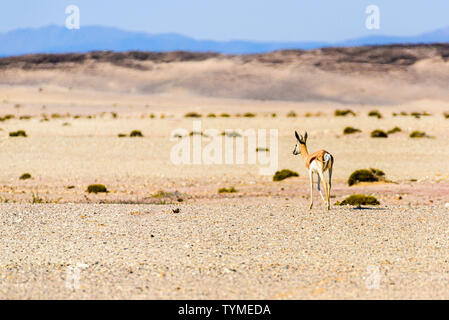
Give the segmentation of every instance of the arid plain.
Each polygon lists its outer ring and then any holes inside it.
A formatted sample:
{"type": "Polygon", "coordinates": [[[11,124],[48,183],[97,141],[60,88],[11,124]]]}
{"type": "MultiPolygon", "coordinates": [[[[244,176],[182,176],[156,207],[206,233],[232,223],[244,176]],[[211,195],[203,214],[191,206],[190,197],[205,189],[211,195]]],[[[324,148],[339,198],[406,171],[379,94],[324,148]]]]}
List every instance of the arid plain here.
{"type": "Polygon", "coordinates": [[[444,46],[330,49],[305,52],[290,51],[250,56],[174,53],[152,55],[99,53],[86,55],[36,56],[0,59],[0,166],[0,249],[0,298],[174,298],[195,299],[236,298],[240,299],[339,298],[449,298],[449,209],[445,204],[449,202],[449,120],[444,114],[449,112],[449,49],[444,46]],[[173,164],[171,150],[183,138],[174,137],[180,129],[193,133],[195,120],[201,122],[201,132],[214,128],[219,135],[226,130],[278,129],[276,148],[267,141],[267,156],[277,148],[278,169],[292,169],[301,175],[275,183],[270,175],[259,175],[260,164],[173,164]],[[293,155],[295,130],[309,132],[308,151],[324,148],[335,156],[331,211],[326,211],[316,188],[314,209],[308,210],[310,180],[300,157],[293,155]],[[386,181],[348,186],[347,181],[353,170],[375,168],[385,172],[386,181]],[[381,202],[379,206],[350,207],[333,205],[353,194],[373,195],[381,202]],[[377,129],[387,131],[397,127],[402,130],[385,138],[371,138],[370,133],[377,129]],[[105,184],[109,193],[87,193],[90,184],[105,184]],[[80,266],[77,286],[68,283],[75,266],[80,266]],[[335,110],[353,110],[355,115],[335,116],[335,110]],[[426,138],[410,138],[412,131],[425,132],[426,138]],[[25,131],[28,137],[9,137],[10,132],[25,131]],[[352,134],[342,134],[347,126],[362,130],[352,134]],[[219,188],[233,188],[238,192],[218,193],[219,188]],[[381,113],[381,118],[367,116],[373,109],[381,113]],[[144,137],[128,137],[136,129],[144,137]],[[198,118],[184,117],[189,113],[198,113],[198,118]],[[31,179],[19,178],[29,172],[31,179]]]}

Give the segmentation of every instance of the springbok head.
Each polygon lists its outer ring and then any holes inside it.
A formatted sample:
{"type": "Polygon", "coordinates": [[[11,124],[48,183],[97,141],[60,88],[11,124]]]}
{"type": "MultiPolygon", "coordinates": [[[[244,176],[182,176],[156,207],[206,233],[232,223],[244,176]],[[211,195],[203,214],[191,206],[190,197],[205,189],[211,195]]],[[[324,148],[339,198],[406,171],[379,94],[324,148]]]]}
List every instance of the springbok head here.
{"type": "Polygon", "coordinates": [[[296,130],[295,132],[295,136],[297,140],[294,151],[293,150],[293,155],[297,155],[301,153],[300,150],[300,146],[301,144],[306,145],[306,143],[308,135],[306,131],[303,138],[303,136],[298,134],[296,130]]]}

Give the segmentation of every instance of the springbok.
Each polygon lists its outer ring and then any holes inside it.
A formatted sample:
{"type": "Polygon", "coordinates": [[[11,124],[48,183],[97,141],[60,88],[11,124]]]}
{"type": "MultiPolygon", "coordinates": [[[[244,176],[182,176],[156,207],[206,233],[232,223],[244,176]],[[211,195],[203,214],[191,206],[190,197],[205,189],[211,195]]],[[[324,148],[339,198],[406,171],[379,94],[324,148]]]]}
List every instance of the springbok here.
{"type": "Polygon", "coordinates": [[[301,154],[305,165],[308,170],[309,174],[310,182],[310,210],[313,206],[313,173],[316,173],[318,177],[317,187],[323,200],[327,206],[327,210],[331,209],[330,208],[330,196],[331,186],[332,172],[334,160],[333,156],[328,152],[324,150],[319,150],[309,155],[306,144],[308,136],[307,132],[305,132],[304,137],[300,135],[295,131],[295,136],[297,140],[295,148],[293,152],[294,156],[295,155],[301,154]],[[323,180],[323,184],[325,189],[326,200],[321,191],[320,184],[320,180],[323,180]],[[323,176],[327,169],[329,173],[329,179],[328,184],[323,176]]]}

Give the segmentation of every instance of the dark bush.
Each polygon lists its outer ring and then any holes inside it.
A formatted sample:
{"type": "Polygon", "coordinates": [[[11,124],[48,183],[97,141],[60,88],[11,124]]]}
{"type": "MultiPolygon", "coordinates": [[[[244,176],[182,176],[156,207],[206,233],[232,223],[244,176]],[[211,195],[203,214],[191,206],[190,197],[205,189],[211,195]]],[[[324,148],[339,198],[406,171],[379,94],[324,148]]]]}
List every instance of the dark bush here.
{"type": "Polygon", "coordinates": [[[348,180],[348,185],[351,186],[360,182],[374,182],[379,181],[381,177],[385,176],[384,172],[378,169],[374,169],[372,168],[370,169],[360,169],[353,172],[350,176],[348,180]]]}
{"type": "Polygon", "coordinates": [[[343,130],[343,134],[347,135],[350,134],[362,132],[361,130],[356,128],[350,127],[349,126],[347,127],[343,130]]]}
{"type": "Polygon", "coordinates": [[[224,188],[220,188],[218,191],[218,193],[236,193],[237,191],[234,187],[226,188],[222,187],[224,188]]]}
{"type": "Polygon", "coordinates": [[[443,115],[446,119],[449,119],[449,112],[444,112],[443,115]]]}
{"type": "Polygon", "coordinates": [[[417,131],[413,131],[410,135],[409,134],[410,138],[422,138],[427,137],[426,133],[425,132],[417,131]]]}
{"type": "Polygon", "coordinates": [[[143,135],[141,131],[135,130],[130,133],[130,137],[143,137],[143,135]]]}
{"type": "Polygon", "coordinates": [[[27,135],[25,131],[23,130],[19,130],[15,132],[10,132],[9,135],[11,137],[27,137],[27,135]]]}
{"type": "Polygon", "coordinates": [[[88,186],[87,191],[89,193],[108,193],[108,191],[105,185],[99,184],[93,184],[88,186]]]}
{"type": "Polygon", "coordinates": [[[380,203],[375,197],[358,194],[354,195],[351,195],[341,202],[337,202],[336,205],[358,205],[356,206],[365,205],[379,205],[380,203]]]}
{"type": "Polygon", "coordinates": [[[297,115],[294,111],[290,111],[287,115],[287,117],[292,118],[297,117],[297,115]]]}
{"type": "Polygon", "coordinates": [[[27,173],[25,173],[21,175],[19,179],[22,180],[27,180],[32,178],[31,174],[27,173]]]}
{"type": "Polygon", "coordinates": [[[210,113],[206,116],[209,118],[216,118],[216,115],[214,113],[210,113]]]}
{"type": "Polygon", "coordinates": [[[230,116],[230,115],[226,113],[222,113],[220,116],[220,117],[229,118],[230,116]]]}
{"type": "Polygon", "coordinates": [[[392,129],[388,131],[387,130],[387,134],[393,134],[399,132],[403,131],[402,130],[402,129],[396,126],[397,127],[395,127],[392,129]]]}
{"type": "Polygon", "coordinates": [[[242,116],[249,118],[257,117],[256,116],[256,114],[248,112],[246,113],[242,116]]]}
{"type": "Polygon", "coordinates": [[[190,112],[186,114],[185,113],[185,117],[190,118],[200,118],[202,115],[198,113],[194,112],[190,112]]]}
{"type": "Polygon", "coordinates": [[[280,171],[278,171],[276,172],[273,177],[273,181],[281,181],[290,177],[298,177],[299,175],[298,173],[288,169],[284,169],[280,171]]]}
{"type": "Polygon", "coordinates": [[[335,110],[335,116],[345,116],[349,115],[356,116],[356,115],[353,111],[349,109],[343,110],[337,110],[339,109],[335,110]]]}
{"type": "Polygon", "coordinates": [[[382,118],[382,116],[380,112],[376,110],[373,110],[369,112],[368,115],[370,117],[377,117],[378,119],[382,118]]]}
{"type": "Polygon", "coordinates": [[[371,132],[371,137],[374,138],[387,138],[388,136],[388,134],[381,130],[375,130],[371,132]]]}

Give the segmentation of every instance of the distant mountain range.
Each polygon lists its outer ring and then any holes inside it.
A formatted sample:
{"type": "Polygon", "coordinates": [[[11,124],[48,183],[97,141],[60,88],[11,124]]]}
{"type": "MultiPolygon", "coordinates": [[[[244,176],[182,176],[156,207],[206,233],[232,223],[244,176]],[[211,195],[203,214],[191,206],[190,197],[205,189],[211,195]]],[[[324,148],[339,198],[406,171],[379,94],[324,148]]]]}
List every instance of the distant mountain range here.
{"type": "Polygon", "coordinates": [[[199,40],[173,33],[163,34],[151,34],[140,32],[132,32],[110,27],[92,26],[87,26],[77,30],[70,30],[60,26],[48,26],[35,29],[30,28],[24,29],[19,29],[0,35],[0,56],[7,56],[40,53],[61,53],[99,51],[103,50],[118,51],[154,51],[161,52],[174,51],[215,52],[227,54],[238,54],[261,53],[285,49],[301,49],[305,50],[326,47],[343,46],[341,47],[371,45],[402,44],[433,43],[449,43],[449,27],[415,36],[406,37],[384,36],[368,36],[334,43],[320,42],[259,42],[239,40],[227,41],[199,40]]]}

